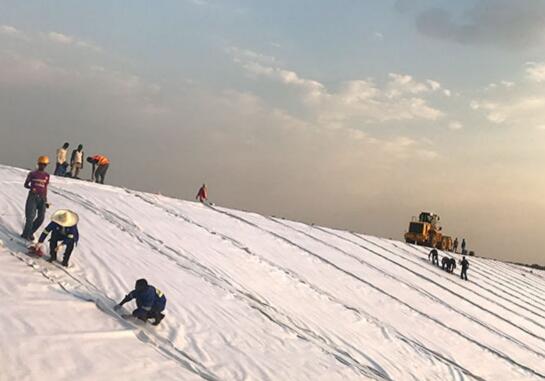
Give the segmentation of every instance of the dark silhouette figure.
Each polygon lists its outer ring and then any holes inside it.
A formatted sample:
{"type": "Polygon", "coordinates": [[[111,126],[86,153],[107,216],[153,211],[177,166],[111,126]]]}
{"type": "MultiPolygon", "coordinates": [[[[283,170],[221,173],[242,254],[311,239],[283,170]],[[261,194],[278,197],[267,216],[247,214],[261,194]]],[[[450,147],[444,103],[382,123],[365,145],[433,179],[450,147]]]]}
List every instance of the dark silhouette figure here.
{"type": "Polygon", "coordinates": [[[456,267],[456,260],[453,258],[449,258],[449,262],[447,267],[447,271],[451,273],[453,273],[453,272],[456,267]]]}
{"type": "Polygon", "coordinates": [[[435,265],[439,266],[438,253],[436,249],[432,249],[429,254],[428,257],[428,261],[431,257],[432,263],[434,265],[435,265]]]}
{"type": "Polygon", "coordinates": [[[447,257],[442,257],[441,262],[441,264],[442,270],[449,271],[450,259],[447,257]]]}
{"type": "Polygon", "coordinates": [[[465,255],[460,263],[462,267],[461,272],[461,279],[468,280],[467,275],[467,271],[469,267],[469,263],[465,257],[465,255]]]}
{"type": "Polygon", "coordinates": [[[461,246],[462,254],[465,254],[466,252],[466,243],[465,239],[466,238],[462,239],[461,246]]]}
{"type": "Polygon", "coordinates": [[[458,243],[458,238],[456,237],[453,243],[453,249],[454,253],[457,253],[458,245],[459,241],[458,243]]]}

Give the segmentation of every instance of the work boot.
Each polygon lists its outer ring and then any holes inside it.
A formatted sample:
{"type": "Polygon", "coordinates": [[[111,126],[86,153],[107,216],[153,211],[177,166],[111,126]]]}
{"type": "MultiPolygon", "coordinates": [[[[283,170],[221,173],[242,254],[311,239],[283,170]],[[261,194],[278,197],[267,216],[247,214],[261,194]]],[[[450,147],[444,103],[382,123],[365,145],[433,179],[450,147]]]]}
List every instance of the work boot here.
{"type": "Polygon", "coordinates": [[[156,315],[155,320],[152,324],[152,325],[156,326],[160,324],[160,322],[164,319],[165,315],[162,313],[158,313],[160,314],[156,315]]]}
{"type": "Polygon", "coordinates": [[[50,254],[50,258],[46,260],[51,263],[57,260],[56,255],[57,254],[50,254]]]}
{"type": "Polygon", "coordinates": [[[63,260],[61,264],[63,267],[68,267],[69,265],[67,261],[63,260]]]}

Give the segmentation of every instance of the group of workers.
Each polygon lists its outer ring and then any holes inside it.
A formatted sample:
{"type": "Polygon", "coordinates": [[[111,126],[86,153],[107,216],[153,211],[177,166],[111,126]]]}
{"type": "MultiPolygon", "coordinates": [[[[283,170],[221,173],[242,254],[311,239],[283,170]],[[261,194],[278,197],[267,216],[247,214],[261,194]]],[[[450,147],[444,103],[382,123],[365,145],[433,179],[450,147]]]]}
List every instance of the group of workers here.
{"type": "MultiPolygon", "coordinates": [[[[44,256],[46,250],[44,242],[50,234],[49,256],[48,262],[56,262],[58,252],[64,247],[62,266],[68,267],[71,254],[78,243],[79,239],[78,223],[80,218],[75,212],[65,209],[58,210],[52,214],[50,222],[39,237],[38,242],[34,244],[36,232],[44,222],[46,209],[49,205],[47,197],[50,176],[46,171],[49,161],[48,156],[39,156],[37,163],[37,169],[29,173],[24,183],[24,187],[29,190],[25,207],[25,215],[26,219],[21,238],[31,242],[30,251],[40,257],[44,256]]],[[[124,304],[135,299],[137,307],[132,313],[134,317],[144,321],[153,320],[152,325],[158,325],[165,316],[163,312],[166,306],[166,298],[163,292],[152,286],[144,279],[138,279],[135,284],[134,290],[128,293],[125,297],[114,309],[118,309],[124,304]]],[[[81,144],[76,150],[76,161],[72,153],[70,177],[76,177],[82,167],[83,152],[81,144]]],[[[102,172],[97,176],[97,182],[103,183],[108,163],[100,164],[100,158],[89,157],[87,161],[98,166],[97,170],[103,168],[102,172]],[[101,176],[101,182],[98,176],[101,176]]],[[[60,176],[66,176],[67,165],[62,161],[63,157],[58,151],[55,173],[60,176]]],[[[65,152],[69,145],[65,143],[62,148],[65,152]]],[[[205,188],[202,201],[206,199],[206,190],[205,188]]]]}
{"type": "MultiPolygon", "coordinates": [[[[74,178],[79,179],[80,172],[83,168],[84,162],[84,157],[83,145],[79,144],[77,148],[73,150],[70,157],[70,161],[67,160],[70,143],[66,142],[56,151],[56,165],[54,175],[74,178]]],[[[99,154],[87,157],[86,161],[92,165],[91,181],[95,181],[98,183],[104,184],[104,180],[109,167],[110,161],[106,156],[99,154]]]]}
{"type": "MultiPolygon", "coordinates": [[[[447,272],[452,273],[456,267],[456,260],[451,257],[444,256],[441,260],[441,268],[447,272]]],[[[460,277],[464,280],[468,281],[467,275],[467,271],[469,267],[469,263],[464,255],[459,263],[461,266],[461,272],[460,277]]],[[[437,249],[433,248],[428,255],[428,260],[432,259],[431,260],[433,265],[439,266],[439,257],[437,249]]]]}
{"type": "MultiPolygon", "coordinates": [[[[465,238],[462,238],[461,247],[461,252],[464,256],[466,253],[466,242],[465,238]]],[[[458,253],[458,246],[459,242],[457,237],[456,237],[453,242],[453,249],[454,253],[458,253]]]]}

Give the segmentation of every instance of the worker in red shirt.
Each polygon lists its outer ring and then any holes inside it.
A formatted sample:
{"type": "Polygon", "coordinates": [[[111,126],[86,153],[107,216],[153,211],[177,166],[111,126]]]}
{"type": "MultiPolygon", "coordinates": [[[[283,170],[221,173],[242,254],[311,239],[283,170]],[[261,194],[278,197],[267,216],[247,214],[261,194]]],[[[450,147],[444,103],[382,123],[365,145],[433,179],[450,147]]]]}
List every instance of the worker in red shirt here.
{"type": "Polygon", "coordinates": [[[40,156],[37,161],[38,169],[29,173],[24,183],[24,187],[29,189],[25,207],[25,214],[26,220],[23,232],[20,236],[27,240],[34,241],[34,234],[44,222],[46,208],[49,206],[47,200],[47,188],[50,180],[50,176],[45,170],[45,169],[49,163],[49,158],[46,156],[40,156]]]}
{"type": "Polygon", "coordinates": [[[95,180],[96,183],[104,184],[104,179],[106,174],[109,167],[110,161],[106,156],[100,155],[95,155],[93,156],[87,157],[87,161],[92,165],[92,169],[91,180],[95,180]]]}
{"type": "Polygon", "coordinates": [[[196,196],[196,200],[197,199],[202,203],[204,203],[208,198],[208,192],[206,184],[203,184],[200,188],[196,196]]]}

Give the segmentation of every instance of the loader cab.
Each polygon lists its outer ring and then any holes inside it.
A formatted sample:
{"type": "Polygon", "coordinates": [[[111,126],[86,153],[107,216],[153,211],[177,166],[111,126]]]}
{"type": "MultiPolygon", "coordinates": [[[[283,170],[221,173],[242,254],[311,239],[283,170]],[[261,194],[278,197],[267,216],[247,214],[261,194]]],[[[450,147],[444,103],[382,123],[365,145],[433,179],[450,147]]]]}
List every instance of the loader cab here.
{"type": "Polygon", "coordinates": [[[419,216],[419,222],[432,224],[431,225],[434,227],[438,225],[440,218],[437,214],[429,212],[421,212],[419,216]]]}

